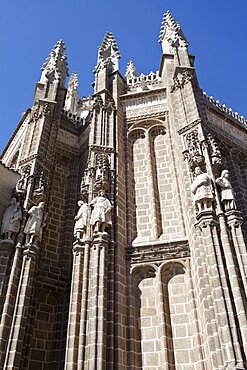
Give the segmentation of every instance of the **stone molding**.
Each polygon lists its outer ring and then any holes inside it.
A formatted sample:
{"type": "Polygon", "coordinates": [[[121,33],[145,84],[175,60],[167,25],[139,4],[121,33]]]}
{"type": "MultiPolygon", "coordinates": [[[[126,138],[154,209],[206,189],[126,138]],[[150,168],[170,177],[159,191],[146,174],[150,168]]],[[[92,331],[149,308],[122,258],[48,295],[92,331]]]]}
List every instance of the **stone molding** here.
{"type": "Polygon", "coordinates": [[[155,244],[150,245],[134,246],[127,248],[126,253],[126,258],[131,261],[131,263],[154,261],[161,260],[161,261],[170,259],[179,258],[190,257],[190,249],[187,241],[180,241],[178,242],[174,241],[174,242],[155,244]]]}

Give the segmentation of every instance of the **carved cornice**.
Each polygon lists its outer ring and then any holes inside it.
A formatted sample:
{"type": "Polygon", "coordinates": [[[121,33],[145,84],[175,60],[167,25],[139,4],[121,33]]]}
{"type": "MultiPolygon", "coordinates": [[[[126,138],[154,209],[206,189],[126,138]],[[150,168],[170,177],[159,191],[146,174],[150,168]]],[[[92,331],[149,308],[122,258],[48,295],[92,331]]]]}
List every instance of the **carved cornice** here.
{"type": "Polygon", "coordinates": [[[165,121],[167,119],[168,115],[168,111],[164,111],[166,112],[161,112],[151,113],[143,115],[139,115],[134,117],[131,117],[127,118],[125,113],[125,118],[127,121],[127,123],[132,123],[136,121],[141,121],[156,118],[165,121]]]}
{"type": "Polygon", "coordinates": [[[139,262],[155,261],[159,260],[163,261],[164,260],[177,258],[188,257],[190,256],[190,251],[189,246],[187,241],[182,242],[173,242],[161,244],[145,245],[141,246],[131,247],[126,250],[126,258],[134,263],[139,262]]]}
{"type": "Polygon", "coordinates": [[[115,152],[114,148],[100,146],[98,145],[90,145],[90,147],[89,145],[90,149],[96,151],[94,152],[105,153],[103,152],[113,153],[115,152]]]}
{"type": "Polygon", "coordinates": [[[180,135],[186,132],[187,131],[189,131],[195,127],[201,124],[202,123],[201,119],[198,119],[185,126],[179,130],[178,129],[178,134],[180,135]]]}
{"type": "Polygon", "coordinates": [[[109,234],[106,232],[98,232],[93,235],[93,238],[91,246],[93,249],[107,247],[109,243],[110,239],[109,234]]]}
{"type": "Polygon", "coordinates": [[[243,220],[242,213],[236,210],[232,210],[227,212],[226,213],[227,223],[230,229],[231,228],[240,228],[242,226],[243,222],[243,220]]]}
{"type": "Polygon", "coordinates": [[[124,94],[120,96],[120,99],[124,101],[126,100],[130,100],[134,98],[138,98],[145,97],[148,95],[156,95],[164,93],[166,94],[166,88],[162,87],[160,88],[156,88],[158,89],[144,91],[138,92],[131,92],[124,94]]]}
{"type": "Polygon", "coordinates": [[[215,215],[214,211],[210,210],[205,210],[197,214],[196,219],[199,221],[195,224],[195,228],[199,228],[200,231],[203,231],[203,229],[217,227],[219,223],[218,222],[215,217],[215,215]]]}
{"type": "Polygon", "coordinates": [[[33,155],[27,157],[23,159],[19,162],[19,166],[21,166],[26,163],[29,164],[28,162],[32,161],[33,159],[37,158],[37,154],[33,154],[33,155]]]}

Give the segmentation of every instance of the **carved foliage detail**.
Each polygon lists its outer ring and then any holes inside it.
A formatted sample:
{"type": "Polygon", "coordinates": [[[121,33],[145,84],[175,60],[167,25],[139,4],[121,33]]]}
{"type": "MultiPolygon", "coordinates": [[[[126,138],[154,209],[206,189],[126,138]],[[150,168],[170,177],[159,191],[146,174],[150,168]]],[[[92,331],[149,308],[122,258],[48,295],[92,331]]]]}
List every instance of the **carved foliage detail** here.
{"type": "Polygon", "coordinates": [[[193,71],[191,71],[186,69],[181,72],[180,72],[175,76],[173,78],[173,83],[171,87],[171,92],[173,92],[184,87],[185,85],[186,84],[193,79],[193,71]]]}
{"type": "Polygon", "coordinates": [[[201,167],[204,163],[204,159],[201,142],[199,138],[199,133],[197,129],[192,131],[185,135],[185,144],[187,149],[184,153],[185,158],[187,158],[192,169],[196,167],[197,166],[201,167]]]}

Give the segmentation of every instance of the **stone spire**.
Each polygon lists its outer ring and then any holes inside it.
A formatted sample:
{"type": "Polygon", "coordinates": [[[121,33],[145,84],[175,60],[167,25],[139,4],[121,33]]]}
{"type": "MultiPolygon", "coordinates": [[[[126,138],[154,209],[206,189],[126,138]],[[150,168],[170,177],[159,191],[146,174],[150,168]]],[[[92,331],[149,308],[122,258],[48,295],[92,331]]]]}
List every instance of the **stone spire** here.
{"type": "Polygon", "coordinates": [[[66,48],[63,40],[59,40],[54,47],[46,60],[43,65],[41,69],[42,72],[40,82],[43,83],[58,81],[59,81],[59,86],[64,88],[66,79],[67,75],[68,77],[67,57],[66,48]]]}
{"type": "Polygon", "coordinates": [[[125,77],[128,79],[132,78],[137,77],[137,72],[133,61],[131,60],[129,60],[127,66],[126,70],[125,77]]]}
{"type": "Polygon", "coordinates": [[[68,88],[66,96],[65,107],[65,109],[70,111],[70,112],[74,113],[77,111],[78,97],[78,74],[75,72],[73,72],[69,80],[68,84],[68,88]]]}
{"type": "Polygon", "coordinates": [[[111,32],[106,32],[105,36],[101,45],[98,50],[98,58],[97,63],[94,69],[94,73],[96,73],[103,69],[107,66],[110,68],[111,72],[118,70],[118,60],[121,56],[114,36],[111,32]]]}
{"type": "Polygon", "coordinates": [[[171,52],[171,48],[187,48],[189,44],[187,40],[182,31],[180,24],[176,22],[172,15],[170,11],[167,11],[163,16],[160,32],[159,40],[158,41],[162,44],[163,52],[165,53],[169,53],[171,52]]]}

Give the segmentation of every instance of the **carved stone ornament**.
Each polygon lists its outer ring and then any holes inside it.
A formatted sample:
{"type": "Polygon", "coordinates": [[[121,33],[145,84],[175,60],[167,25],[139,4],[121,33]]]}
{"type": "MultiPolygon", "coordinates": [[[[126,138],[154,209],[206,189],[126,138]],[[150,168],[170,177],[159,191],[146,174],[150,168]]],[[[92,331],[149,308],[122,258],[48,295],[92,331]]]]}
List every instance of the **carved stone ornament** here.
{"type": "Polygon", "coordinates": [[[16,235],[19,233],[21,220],[22,220],[22,210],[20,206],[19,202],[16,201],[16,197],[11,199],[11,204],[8,206],[3,215],[1,227],[1,237],[4,239],[15,240],[16,235]]]}
{"type": "Polygon", "coordinates": [[[212,165],[215,167],[220,167],[222,164],[222,158],[220,150],[217,142],[211,134],[206,134],[208,146],[210,156],[212,161],[212,165]]]}
{"type": "Polygon", "coordinates": [[[24,234],[26,234],[26,240],[25,245],[32,244],[36,245],[41,241],[42,237],[42,232],[45,225],[46,217],[44,214],[45,203],[44,202],[40,202],[37,206],[33,206],[28,212],[28,219],[24,229],[24,234]]]}
{"type": "Polygon", "coordinates": [[[131,60],[130,60],[127,65],[126,71],[125,75],[127,79],[133,78],[137,77],[137,72],[133,61],[131,60]]]}
{"type": "Polygon", "coordinates": [[[111,209],[112,207],[110,201],[106,198],[104,190],[100,190],[98,195],[91,201],[89,205],[91,206],[92,210],[91,216],[90,223],[93,227],[95,233],[102,232],[103,232],[112,225],[111,214],[111,209]]]}
{"type": "Polygon", "coordinates": [[[54,110],[54,106],[48,103],[44,103],[46,104],[43,104],[41,112],[42,116],[46,117],[53,118],[54,110]]]}
{"type": "Polygon", "coordinates": [[[172,47],[170,48],[187,48],[189,44],[184,35],[181,28],[180,23],[176,22],[172,15],[170,11],[167,11],[163,16],[159,39],[158,41],[163,44],[164,43],[166,43],[172,47]]]}
{"type": "Polygon", "coordinates": [[[43,169],[37,168],[36,169],[34,175],[34,179],[35,185],[34,183],[34,188],[32,196],[32,200],[33,204],[37,205],[38,204],[42,201],[44,201],[46,196],[45,195],[45,186],[47,183],[47,175],[44,171],[43,169]]]}
{"type": "Polygon", "coordinates": [[[82,241],[84,236],[86,233],[86,229],[88,217],[88,213],[89,207],[85,200],[79,200],[78,203],[79,209],[74,219],[75,220],[74,231],[74,236],[78,241],[82,241]]]}
{"type": "Polygon", "coordinates": [[[190,252],[189,245],[186,243],[180,242],[182,243],[172,243],[161,245],[148,246],[136,247],[127,249],[127,258],[134,262],[150,261],[164,260],[174,258],[181,258],[185,257],[190,256],[190,252]]]}
{"type": "Polygon", "coordinates": [[[64,86],[64,84],[65,80],[68,75],[67,61],[67,57],[66,48],[64,43],[63,40],[59,40],[52,50],[50,54],[44,63],[41,69],[42,73],[40,82],[45,83],[48,81],[51,82],[58,81],[60,85],[60,86],[64,86]]]}
{"type": "Polygon", "coordinates": [[[18,181],[15,187],[15,189],[14,193],[20,201],[23,201],[25,197],[27,192],[27,188],[29,181],[29,175],[24,174],[23,173],[21,177],[18,181]]]}
{"type": "Polygon", "coordinates": [[[89,184],[86,184],[85,179],[83,176],[80,187],[80,192],[82,196],[83,199],[87,199],[88,197],[89,188],[89,184]]]}
{"type": "Polygon", "coordinates": [[[192,131],[185,136],[185,144],[187,148],[188,149],[184,152],[185,156],[188,160],[191,168],[200,167],[203,165],[205,160],[203,155],[201,143],[199,139],[199,134],[197,129],[192,131]]]}
{"type": "Polygon", "coordinates": [[[216,183],[220,189],[221,196],[221,200],[224,206],[224,209],[227,213],[227,211],[236,210],[235,195],[230,182],[229,179],[229,171],[227,170],[223,170],[220,177],[216,179],[216,183]]]}
{"type": "Polygon", "coordinates": [[[100,112],[100,110],[103,106],[103,102],[102,98],[100,94],[97,94],[94,99],[93,105],[93,109],[98,113],[100,112]]]}
{"type": "Polygon", "coordinates": [[[203,211],[210,210],[212,210],[212,204],[214,200],[214,195],[213,193],[211,180],[207,173],[203,173],[200,168],[201,167],[196,167],[195,170],[195,178],[191,185],[191,190],[193,194],[194,202],[195,205],[199,213],[203,211]]]}
{"type": "Polygon", "coordinates": [[[97,73],[107,67],[112,71],[117,69],[118,67],[118,60],[121,56],[115,39],[114,36],[111,32],[107,32],[105,35],[102,43],[98,50],[98,60],[93,72],[97,73]]]}
{"type": "Polygon", "coordinates": [[[111,96],[107,95],[105,99],[105,103],[103,107],[103,108],[108,114],[109,116],[115,108],[115,104],[114,100],[111,96]]]}
{"type": "Polygon", "coordinates": [[[98,192],[102,189],[103,189],[108,192],[109,187],[110,167],[109,158],[108,154],[104,153],[96,155],[96,163],[95,168],[96,172],[95,173],[94,192],[98,192]]]}
{"type": "Polygon", "coordinates": [[[186,84],[193,79],[193,70],[189,70],[185,69],[177,74],[177,75],[173,77],[173,83],[171,86],[171,92],[173,92],[179,89],[182,89],[185,85],[186,84]]]}

